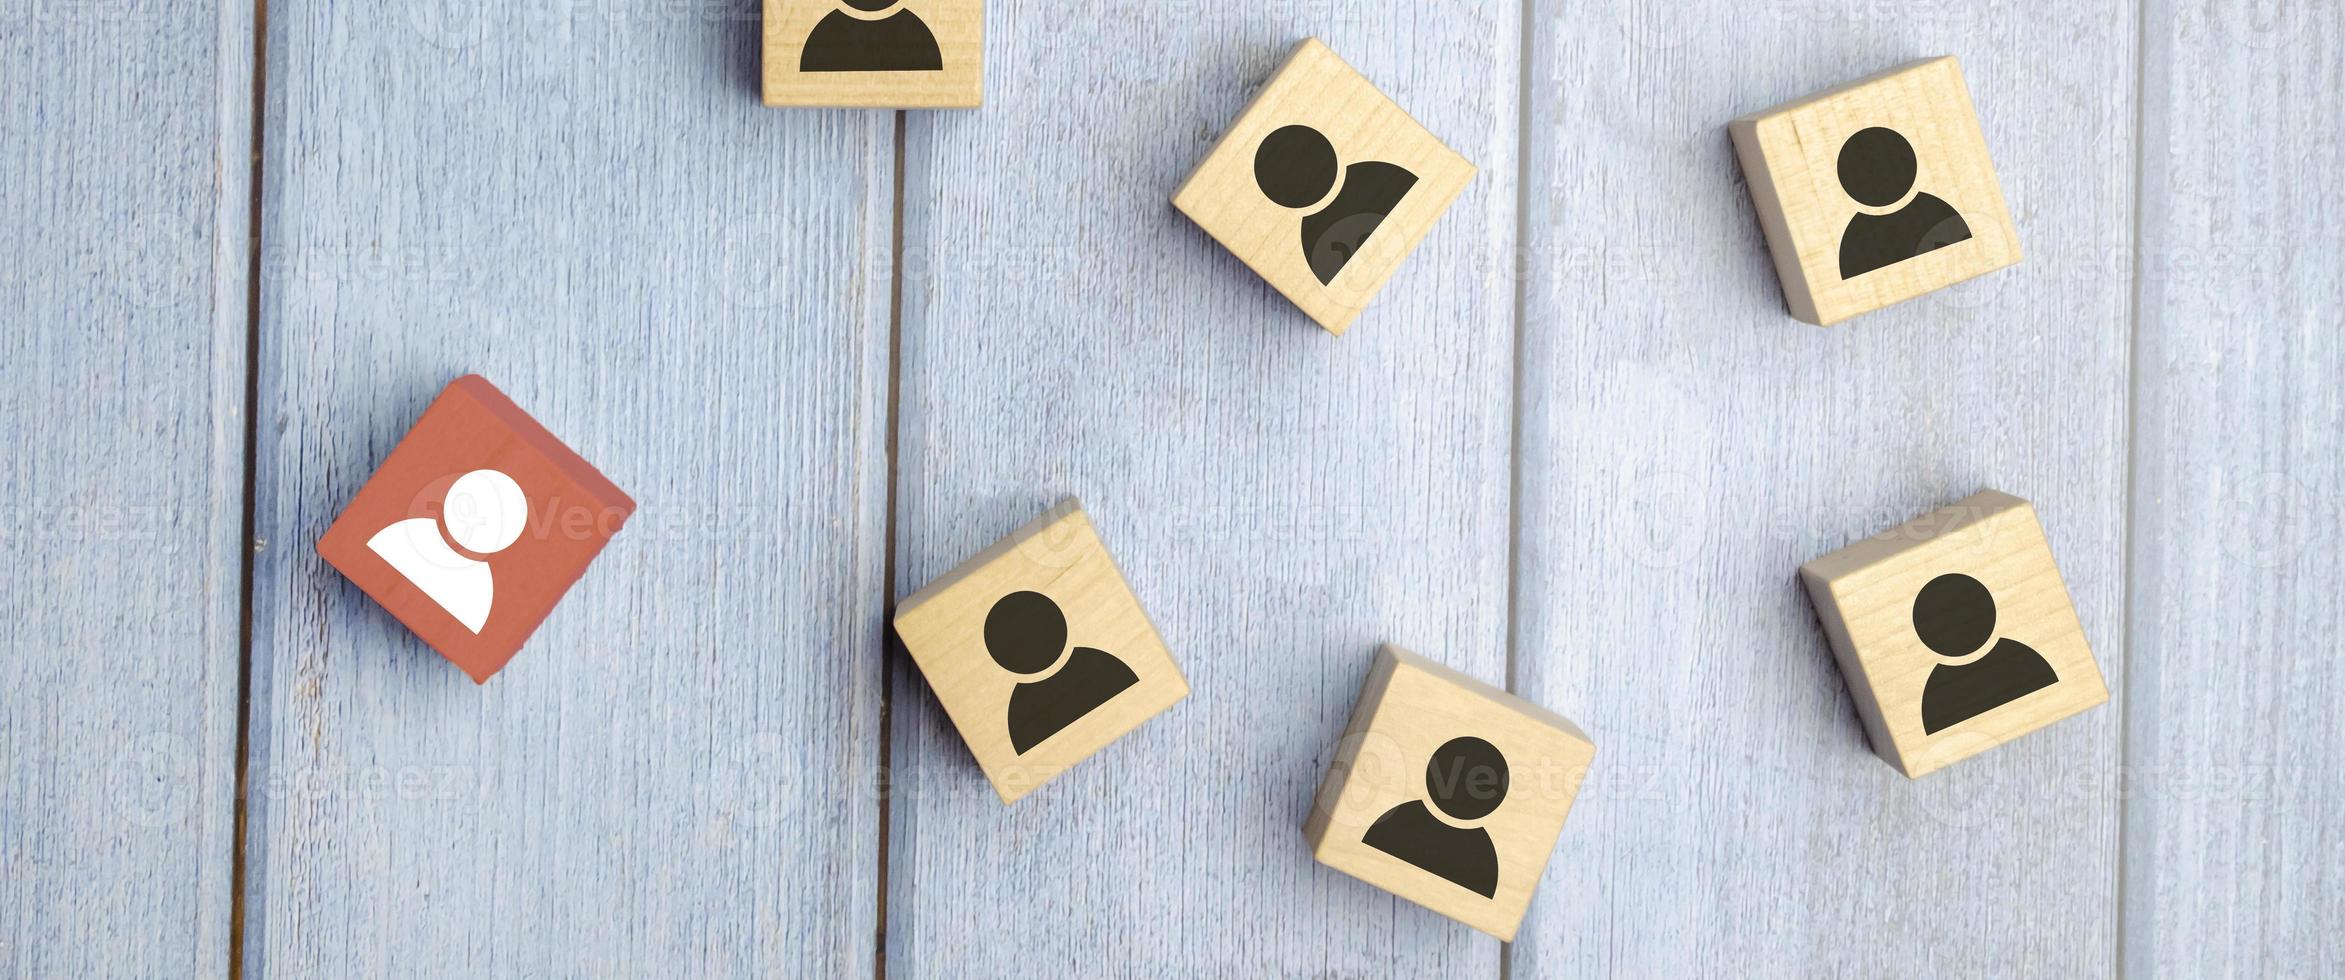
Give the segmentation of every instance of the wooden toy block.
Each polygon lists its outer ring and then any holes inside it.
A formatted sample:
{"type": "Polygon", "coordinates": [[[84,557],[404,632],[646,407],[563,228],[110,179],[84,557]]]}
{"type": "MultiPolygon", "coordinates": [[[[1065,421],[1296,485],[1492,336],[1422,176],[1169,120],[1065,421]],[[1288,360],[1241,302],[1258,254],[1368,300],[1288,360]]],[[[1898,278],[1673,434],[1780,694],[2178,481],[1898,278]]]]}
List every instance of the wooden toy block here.
{"type": "Polygon", "coordinates": [[[1908,777],[1918,777],[2106,702],[2108,693],[2034,510],[2028,502],[2008,494],[1988,490],[1801,566],[1801,571],[1875,752],[1908,777]]]}
{"type": "Polygon", "coordinates": [[[1595,751],[1589,737],[1570,721],[1477,679],[1388,644],[1377,654],[1304,826],[1315,860],[1502,940],[1511,941],[1534,893],[1595,751]]]}
{"type": "Polygon", "coordinates": [[[1077,500],[1069,498],[900,603],[893,622],[899,637],[1005,805],[1015,802],[1188,696],[1185,679],[1077,500]]]}
{"type": "Polygon", "coordinates": [[[636,508],[629,497],[482,377],[467,374],[446,386],[316,544],[320,555],[437,651],[482,684],[510,660],[636,508]]]}
{"type": "Polygon", "coordinates": [[[984,72],[984,0],[763,0],[763,97],[768,106],[879,108],[970,108],[982,104],[984,72]]]}
{"type": "Polygon", "coordinates": [[[1316,38],[1301,42],[1256,99],[1242,113],[1175,194],[1173,204],[1331,333],[1341,335],[1396,271],[1477,172],[1474,166],[1439,140],[1316,38]]]}
{"type": "Polygon", "coordinates": [[[1827,325],[2015,264],[2021,259],[2019,243],[1960,66],[1951,56],[1908,64],[1733,121],[1729,128],[1791,313],[1800,320],[1827,325]]]}

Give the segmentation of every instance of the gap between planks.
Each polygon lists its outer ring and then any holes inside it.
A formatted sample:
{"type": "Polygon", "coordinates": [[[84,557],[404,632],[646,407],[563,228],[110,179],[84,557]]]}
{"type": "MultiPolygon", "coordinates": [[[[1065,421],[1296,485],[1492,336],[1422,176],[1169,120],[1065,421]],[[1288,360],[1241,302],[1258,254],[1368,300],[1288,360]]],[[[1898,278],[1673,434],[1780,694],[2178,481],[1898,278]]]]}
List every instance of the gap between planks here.
{"type": "Polygon", "coordinates": [[[255,662],[253,650],[259,396],[264,166],[268,48],[268,0],[254,0],[247,189],[246,337],[243,419],[242,507],[237,545],[239,557],[238,671],[231,855],[230,902],[227,976],[234,980],[243,978],[247,927],[246,887],[248,874],[247,809],[255,662]]]}

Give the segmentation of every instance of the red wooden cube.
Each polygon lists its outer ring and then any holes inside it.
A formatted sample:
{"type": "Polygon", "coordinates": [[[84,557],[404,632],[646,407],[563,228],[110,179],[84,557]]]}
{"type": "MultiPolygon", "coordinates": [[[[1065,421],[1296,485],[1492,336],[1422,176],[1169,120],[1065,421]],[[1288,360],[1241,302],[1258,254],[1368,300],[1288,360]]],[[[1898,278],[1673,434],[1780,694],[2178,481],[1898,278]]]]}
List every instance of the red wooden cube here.
{"type": "Polygon", "coordinates": [[[318,553],[441,654],[482,684],[509,661],[635,509],[634,501],[485,379],[469,374],[449,383],[318,542],[318,553]]]}

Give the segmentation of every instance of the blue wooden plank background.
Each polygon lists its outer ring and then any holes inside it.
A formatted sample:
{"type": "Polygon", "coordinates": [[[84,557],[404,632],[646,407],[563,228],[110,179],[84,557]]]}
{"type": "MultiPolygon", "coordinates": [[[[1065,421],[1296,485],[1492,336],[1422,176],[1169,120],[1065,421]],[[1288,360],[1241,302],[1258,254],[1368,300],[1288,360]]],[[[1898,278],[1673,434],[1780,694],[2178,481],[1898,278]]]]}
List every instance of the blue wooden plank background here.
{"type": "Polygon", "coordinates": [[[1067,493],[1080,495],[1192,683],[1190,699],[1014,808],[1003,809],[916,673],[896,669],[887,953],[892,976],[1117,975],[1494,975],[1498,944],[1316,864],[1302,847],[1299,825],[1378,643],[1393,640],[1494,680],[1504,676],[1512,285],[1486,263],[1512,249],[1520,13],[1508,7],[1449,2],[1416,5],[1395,24],[1388,9],[1318,3],[1129,5],[1113,23],[1149,43],[1103,49],[1055,3],[1010,0],[993,5],[996,67],[982,113],[912,115],[907,125],[897,592],[906,595],[1067,493]],[[1341,339],[1327,335],[1169,205],[1169,196],[1300,38],[1317,33],[1483,171],[1376,305],[1341,339]]]}
{"type": "Polygon", "coordinates": [[[270,6],[256,482],[254,614],[242,960],[246,976],[846,975],[871,968],[877,924],[880,694],[894,123],[885,113],[771,113],[755,98],[756,22],[658,3],[595,12],[526,5],[372,6],[285,0],[270,6]],[[635,498],[641,507],[508,670],[477,688],[320,560],[313,543],[443,384],[466,371],[482,372],[635,498]]]}
{"type": "Polygon", "coordinates": [[[0,395],[0,785],[0,976],[191,976],[223,972],[231,944],[243,580],[244,478],[253,77],[252,8],[234,3],[0,4],[0,395]]]}
{"type": "Polygon", "coordinates": [[[2135,668],[2121,700],[2125,714],[2124,964],[2138,975],[2336,976],[2345,968],[2345,799],[2345,654],[2345,372],[2345,180],[2345,147],[2336,128],[2345,111],[2345,8],[2338,5],[2155,1],[2148,5],[2137,336],[2134,363],[2129,624],[2135,668]]]}
{"type": "Polygon", "coordinates": [[[2336,975],[2345,971],[2344,668],[2345,442],[2344,15],[2335,1],[2109,0],[2037,10],[1982,3],[1559,4],[1554,2],[991,3],[988,105],[974,112],[787,112],[758,106],[755,3],[70,3],[0,2],[0,554],[0,974],[16,976],[1117,975],[2336,975]],[[1799,562],[1985,485],[2035,499],[2114,694],[2110,705],[1917,783],[1872,760],[1793,571],[1799,562]],[[1505,947],[1309,861],[1297,826],[1376,642],[1434,653],[1582,721],[1600,757],[1518,942],[1505,947]],[[510,669],[477,689],[313,556],[312,543],[440,386],[483,371],[642,502],[641,511],[510,669]],[[1908,58],[1961,56],[2028,254],[2021,267],[1826,331],[1785,317],[1723,126],[1726,119],[1908,58]],[[1068,492],[1082,496],[1191,678],[1193,697],[1018,807],[1001,807],[883,625],[888,605],[1068,492]],[[1320,35],[1482,171],[1350,336],[1327,338],[1165,201],[1297,38],[1320,35]]]}
{"type": "Polygon", "coordinates": [[[2118,686],[2130,665],[2123,626],[2130,285],[2124,277],[2074,273],[2119,251],[2132,235],[2135,11],[2113,0],[2059,5],[2021,18],[1945,6],[1907,17],[1875,5],[1827,18],[1777,16],[1718,5],[1649,6],[1627,15],[1542,18],[1533,41],[1531,131],[1559,137],[1532,145],[1527,183],[1517,690],[1584,718],[1602,746],[1586,802],[1575,812],[1513,960],[1514,976],[2094,976],[2116,967],[2118,800],[2088,787],[2120,763],[2120,710],[2097,710],[1918,782],[1874,760],[1795,567],[1986,487],[2034,500],[2104,673],[2118,686]],[[1884,68],[1949,51],[1961,58],[2028,260],[2026,265],[1829,329],[1791,329],[1732,148],[1717,123],[1884,68]]]}

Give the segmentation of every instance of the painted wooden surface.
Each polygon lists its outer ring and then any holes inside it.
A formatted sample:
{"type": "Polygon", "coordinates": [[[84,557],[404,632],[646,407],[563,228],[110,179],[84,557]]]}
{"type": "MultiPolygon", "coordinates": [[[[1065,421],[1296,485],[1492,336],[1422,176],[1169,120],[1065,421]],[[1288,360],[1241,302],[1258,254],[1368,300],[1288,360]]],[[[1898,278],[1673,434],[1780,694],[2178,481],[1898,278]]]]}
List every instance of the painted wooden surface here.
{"type": "Polygon", "coordinates": [[[1113,16],[1067,21],[1064,4],[995,2],[994,70],[982,112],[910,116],[906,130],[897,592],[905,595],[1069,493],[1078,495],[1192,683],[1192,697],[1011,809],[999,804],[922,682],[899,656],[895,677],[887,951],[890,977],[1167,974],[1493,976],[1498,944],[1310,861],[1300,829],[1315,787],[1379,643],[1390,640],[1487,679],[1504,677],[1512,285],[1486,264],[1512,247],[1520,10],[1504,5],[1445,2],[1412,6],[1406,14],[1324,3],[1126,5],[1113,16]],[[1482,172],[1345,337],[1332,338],[1169,205],[1170,195],[1299,39],[1315,33],[1482,172]],[[1098,44],[1103,22],[1133,43],[1098,44]]]}
{"type": "Polygon", "coordinates": [[[0,932],[0,976],[196,976],[223,972],[230,941],[240,645],[247,298],[242,272],[249,239],[251,19],[233,4],[3,4],[0,12],[0,222],[0,558],[0,932]]]}
{"type": "Polygon", "coordinates": [[[2152,1],[2026,10],[1967,4],[1262,4],[990,5],[988,105],[970,113],[813,112],[759,107],[755,4],[270,4],[261,166],[250,169],[253,6],[0,5],[0,483],[9,488],[0,677],[0,974],[140,976],[244,975],[1165,975],[2334,975],[2345,970],[2345,780],[2338,777],[2344,458],[2338,5],[2152,1]],[[1795,573],[1797,563],[1986,485],[2035,501],[2114,694],[2110,705],[1916,783],[1872,758],[1795,573]],[[1515,689],[1586,726],[1598,761],[1517,943],[1504,947],[1309,861],[1298,827],[1376,645],[1389,639],[1515,689]],[[318,560],[310,544],[443,383],[481,370],[638,499],[643,508],[507,672],[476,688],[318,560]],[[1723,122],[1904,58],[1961,55],[2028,255],[2019,268],[1825,331],[1785,316],[1723,122]],[[884,607],[1069,492],[1080,495],[1189,676],[1193,697],[1014,808],[1000,806],[908,661],[882,644],[884,607]],[[1168,196],[1297,38],[1318,34],[1483,171],[1350,335],[1331,339],[1169,206],[1168,196]],[[250,647],[239,646],[246,453],[254,470],[250,647]],[[257,441],[245,440],[247,331],[257,331],[257,441]]]}
{"type": "Polygon", "coordinates": [[[342,4],[293,0],[271,4],[261,347],[252,755],[244,964],[247,976],[854,975],[873,964],[881,695],[892,120],[878,114],[767,111],[757,102],[756,19],[658,3],[594,7],[342,4]],[[312,543],[441,386],[465,371],[482,372],[639,502],[640,509],[509,667],[478,688],[317,558],[312,543]]]}
{"type": "Polygon", "coordinates": [[[2335,125],[2345,113],[2345,5],[2151,2],[2146,24],[2149,106],[2145,131],[2135,419],[2131,626],[2135,672],[2123,696],[2127,728],[2123,968],[2135,977],[2345,975],[2345,756],[2345,558],[2345,336],[2345,149],[2335,125]]]}
{"type": "Polygon", "coordinates": [[[1918,782],[1874,759],[1795,567],[1986,487],[2034,501],[2102,669],[2114,689],[2127,673],[2124,606],[2129,287],[2123,276],[2090,274],[2130,243],[2134,176],[2133,10],[2108,1],[2006,17],[1980,8],[1932,6],[1927,17],[1890,17],[1885,6],[1833,17],[1708,5],[1640,9],[1629,16],[1538,17],[1531,58],[1531,130],[1558,135],[1530,150],[1517,650],[1519,693],[1581,715],[1599,744],[1598,767],[1513,956],[1513,975],[2107,975],[2114,967],[2119,805],[2088,785],[2119,762],[2120,710],[2100,708],[1918,782]],[[2027,255],[2022,266],[1824,330],[1787,318],[1723,121],[1916,58],[1951,53],[1961,59],[2027,255]]]}

